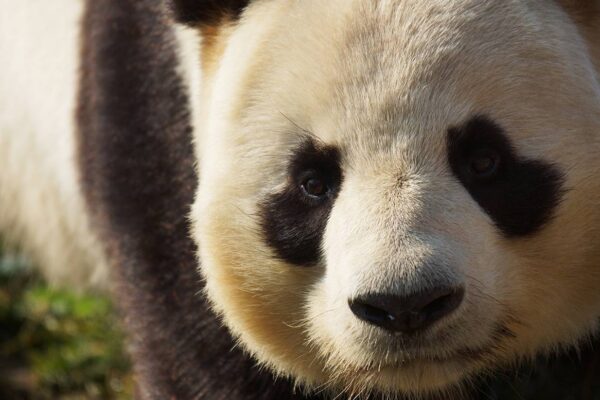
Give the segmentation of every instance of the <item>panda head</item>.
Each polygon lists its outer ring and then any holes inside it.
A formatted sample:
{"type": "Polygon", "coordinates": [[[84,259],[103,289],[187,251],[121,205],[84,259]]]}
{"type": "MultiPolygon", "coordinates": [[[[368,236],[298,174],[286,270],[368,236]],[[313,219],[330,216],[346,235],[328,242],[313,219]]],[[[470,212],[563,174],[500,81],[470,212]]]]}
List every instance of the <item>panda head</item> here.
{"type": "Polygon", "coordinates": [[[600,206],[600,89],[591,40],[600,36],[575,21],[574,13],[556,1],[409,1],[285,0],[250,2],[238,20],[233,14],[220,18],[219,35],[210,39],[214,62],[205,77],[202,130],[197,139],[200,161],[200,187],[192,214],[208,294],[213,306],[244,348],[263,365],[312,389],[343,393],[424,394],[450,390],[491,368],[571,344],[595,329],[600,309],[600,206]]]}

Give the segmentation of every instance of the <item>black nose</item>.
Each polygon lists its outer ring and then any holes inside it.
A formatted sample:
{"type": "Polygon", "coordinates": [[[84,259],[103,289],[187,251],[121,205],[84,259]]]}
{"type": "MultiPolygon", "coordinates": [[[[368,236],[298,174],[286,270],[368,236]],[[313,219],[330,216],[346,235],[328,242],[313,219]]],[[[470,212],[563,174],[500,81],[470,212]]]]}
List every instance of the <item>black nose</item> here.
{"type": "Polygon", "coordinates": [[[409,334],[422,330],[456,310],[463,300],[464,294],[464,288],[437,288],[403,297],[390,295],[376,294],[359,297],[348,302],[353,313],[360,319],[389,331],[409,334]]]}

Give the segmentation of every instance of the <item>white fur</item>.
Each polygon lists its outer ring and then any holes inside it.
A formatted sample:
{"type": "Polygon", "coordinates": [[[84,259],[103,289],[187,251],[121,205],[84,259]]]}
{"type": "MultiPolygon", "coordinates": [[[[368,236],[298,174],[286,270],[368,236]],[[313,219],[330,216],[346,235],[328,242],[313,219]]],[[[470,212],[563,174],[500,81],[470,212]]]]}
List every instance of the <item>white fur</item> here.
{"type": "Polygon", "coordinates": [[[100,246],[91,234],[79,184],[79,177],[75,167],[76,153],[74,131],[79,55],[79,23],[84,1],[72,0],[55,0],[51,2],[36,0],[21,2],[2,0],[0,4],[0,50],[3,60],[0,66],[0,228],[1,236],[10,243],[18,243],[53,282],[74,283],[90,282],[103,287],[107,282],[107,274],[100,246]]]}
{"type": "MultiPolygon", "coordinates": [[[[188,97],[191,116],[191,124],[194,132],[201,126],[204,117],[201,106],[202,90],[201,50],[201,38],[197,30],[183,25],[179,25],[175,27],[175,36],[178,47],[178,52],[180,59],[179,73],[186,88],[188,97]]],[[[202,156],[198,152],[197,157],[202,156]]]]}

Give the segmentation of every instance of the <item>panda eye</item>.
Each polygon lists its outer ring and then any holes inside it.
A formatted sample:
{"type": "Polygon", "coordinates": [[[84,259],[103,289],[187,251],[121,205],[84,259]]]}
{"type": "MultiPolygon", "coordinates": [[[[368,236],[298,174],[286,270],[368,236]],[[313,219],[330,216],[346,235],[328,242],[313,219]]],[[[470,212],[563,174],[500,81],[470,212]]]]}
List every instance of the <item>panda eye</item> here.
{"type": "Polygon", "coordinates": [[[322,260],[322,238],[328,222],[328,218],[341,187],[343,179],[341,156],[338,148],[307,140],[294,150],[291,158],[283,187],[266,198],[262,204],[262,228],[266,241],[280,259],[297,266],[315,266],[322,260]]]}
{"type": "Polygon", "coordinates": [[[324,179],[315,173],[310,173],[305,176],[302,180],[300,186],[303,193],[307,196],[314,199],[322,199],[326,197],[330,193],[330,189],[328,185],[324,179]]]}
{"type": "Polygon", "coordinates": [[[488,117],[479,115],[473,117],[461,126],[449,128],[447,146],[449,167],[471,196],[488,215],[506,237],[520,237],[532,234],[542,228],[551,218],[562,197],[564,179],[563,174],[556,166],[543,160],[529,159],[519,156],[509,139],[507,133],[503,128],[488,117]]]}
{"type": "Polygon", "coordinates": [[[495,150],[489,149],[478,149],[469,157],[468,164],[469,173],[474,177],[478,179],[492,179],[497,173],[500,166],[500,155],[495,150]]]}

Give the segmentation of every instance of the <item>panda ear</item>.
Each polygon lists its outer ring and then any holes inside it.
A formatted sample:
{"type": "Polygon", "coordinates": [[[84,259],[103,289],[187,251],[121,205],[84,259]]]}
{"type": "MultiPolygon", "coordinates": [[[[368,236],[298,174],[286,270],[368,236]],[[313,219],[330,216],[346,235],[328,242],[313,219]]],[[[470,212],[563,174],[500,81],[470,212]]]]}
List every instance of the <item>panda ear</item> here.
{"type": "Polygon", "coordinates": [[[559,2],[566,10],[576,21],[597,20],[600,14],[600,0],[559,0],[559,2]]]}
{"type": "Polygon", "coordinates": [[[238,18],[250,1],[251,0],[169,0],[170,5],[178,22],[190,25],[201,26],[218,25],[222,19],[226,17],[232,19],[238,18]]]}
{"type": "Polygon", "coordinates": [[[600,66],[600,0],[558,0],[560,4],[569,15],[573,21],[577,26],[580,33],[587,44],[594,62],[600,66]]]}

